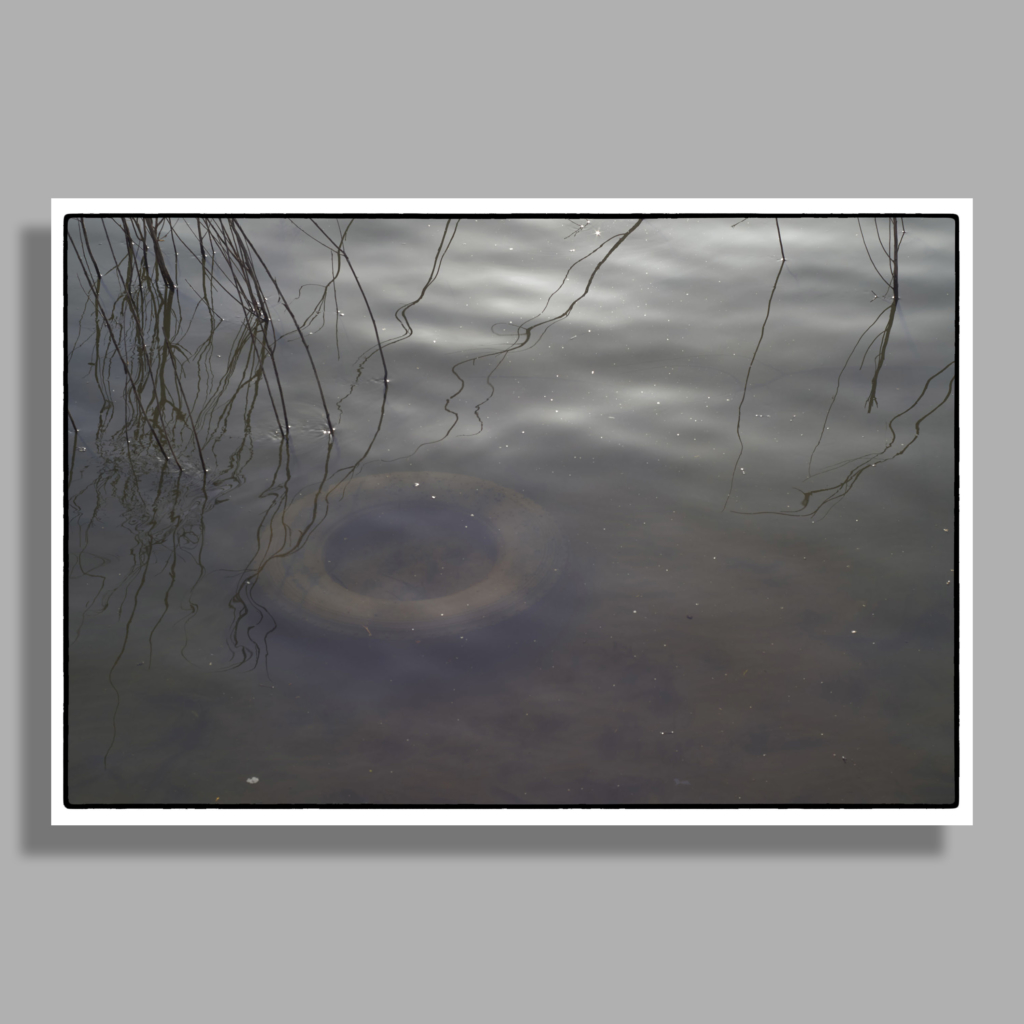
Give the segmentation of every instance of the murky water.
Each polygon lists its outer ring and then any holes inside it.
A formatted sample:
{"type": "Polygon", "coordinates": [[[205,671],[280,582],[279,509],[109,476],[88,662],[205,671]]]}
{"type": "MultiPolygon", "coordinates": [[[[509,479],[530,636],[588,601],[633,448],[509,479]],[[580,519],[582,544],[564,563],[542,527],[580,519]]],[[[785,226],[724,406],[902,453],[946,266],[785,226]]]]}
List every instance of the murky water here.
{"type": "Polygon", "coordinates": [[[833,218],[725,219],[473,219],[241,220],[244,236],[195,219],[152,223],[111,218],[70,223],[68,295],[68,791],[71,804],[641,805],[660,804],[949,804],[954,798],[955,222],[910,217],[898,224],[898,302],[893,303],[890,222],[833,218]],[[512,573],[531,558],[528,519],[504,563],[502,526],[456,502],[412,518],[399,500],[337,524],[353,482],[383,474],[460,474],[525,496],[556,523],[566,555],[557,578],[516,614],[424,636],[378,632],[355,611],[348,629],[332,630],[281,595],[268,568],[322,545],[325,580],[365,599],[424,607],[512,573]]]}

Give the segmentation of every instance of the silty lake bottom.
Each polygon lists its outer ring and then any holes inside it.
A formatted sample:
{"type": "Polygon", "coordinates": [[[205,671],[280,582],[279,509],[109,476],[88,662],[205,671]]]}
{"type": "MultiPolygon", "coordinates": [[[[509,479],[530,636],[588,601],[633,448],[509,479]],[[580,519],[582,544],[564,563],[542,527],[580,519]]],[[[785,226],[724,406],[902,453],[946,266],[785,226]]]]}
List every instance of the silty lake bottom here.
{"type": "Polygon", "coordinates": [[[737,218],[277,218],[85,217],[66,220],[67,314],[67,802],[71,805],[950,805],[956,801],[956,219],[940,217],[737,218]],[[455,594],[474,597],[449,629],[431,612],[455,594]],[[416,484],[452,487],[432,514],[416,484]]]}

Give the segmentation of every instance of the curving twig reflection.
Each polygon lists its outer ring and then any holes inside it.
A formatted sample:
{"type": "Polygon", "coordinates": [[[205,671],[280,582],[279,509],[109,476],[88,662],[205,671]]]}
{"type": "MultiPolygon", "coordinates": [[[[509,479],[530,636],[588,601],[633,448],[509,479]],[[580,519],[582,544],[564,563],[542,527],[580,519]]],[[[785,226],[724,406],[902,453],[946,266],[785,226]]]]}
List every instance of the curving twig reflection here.
{"type": "MultiPolygon", "coordinates": [[[[956,361],[951,361],[927,379],[921,392],[912,404],[889,420],[887,425],[891,436],[889,441],[880,451],[845,461],[842,465],[852,462],[857,463],[838,484],[806,491],[797,488],[803,496],[798,511],[781,510],[777,511],[739,512],[733,510],[735,514],[754,515],[814,516],[827,506],[829,511],[833,505],[847,495],[864,472],[868,470],[905,454],[920,436],[921,423],[944,405],[951,395],[956,378],[955,373],[950,377],[945,393],[940,400],[914,423],[914,434],[908,442],[901,442],[899,451],[886,455],[896,442],[897,435],[893,425],[921,402],[933,381],[954,365],[956,361]],[[824,495],[813,508],[808,509],[811,501],[820,495],[824,495]]],[[[828,471],[820,471],[817,475],[828,471]]]]}
{"type": "Polygon", "coordinates": [[[778,272],[769,296],[765,318],[762,325],[759,337],[751,356],[744,382],[742,395],[737,410],[736,432],[740,445],[739,452],[735,460],[731,476],[729,490],[722,508],[725,512],[732,495],[735,483],[735,478],[744,449],[741,431],[742,408],[746,398],[751,374],[757,354],[763,341],[765,329],[770,315],[771,304],[784,266],[780,263],[778,272]]]}
{"type": "MultiPolygon", "coordinates": [[[[929,378],[915,401],[888,422],[891,440],[881,451],[843,460],[817,472],[813,468],[814,459],[824,439],[830,417],[839,397],[843,377],[862,341],[882,317],[887,317],[885,324],[874,336],[864,351],[860,364],[862,368],[872,348],[879,342],[869,393],[865,402],[865,410],[870,414],[878,405],[878,390],[895,319],[899,299],[898,272],[899,250],[906,233],[902,218],[886,218],[888,235],[884,241],[875,218],[876,236],[888,263],[890,276],[887,280],[879,270],[868,247],[859,218],[860,235],[872,267],[886,286],[885,296],[892,292],[892,300],[859,335],[839,371],[834,392],[824,416],[818,437],[808,459],[807,480],[852,464],[856,464],[839,483],[807,491],[797,488],[804,497],[797,510],[734,512],[746,515],[774,514],[794,516],[815,515],[824,508],[828,511],[851,490],[863,472],[903,453],[916,441],[921,423],[948,399],[955,377],[951,378],[946,396],[932,409],[916,422],[914,435],[909,442],[902,443],[900,451],[891,455],[885,455],[896,441],[894,423],[916,406],[923,398],[931,383],[953,364],[948,364],[929,378]],[[811,503],[819,496],[824,496],[811,508],[811,503]]],[[[778,275],[768,302],[768,310],[750,361],[737,414],[737,435],[740,447],[731,475],[728,493],[722,511],[726,510],[734,492],[736,475],[744,449],[741,428],[742,408],[746,399],[753,365],[762,343],[773,296],[779,280],[778,275]]]]}
{"type": "MultiPolygon", "coordinates": [[[[480,428],[472,434],[482,433],[484,427],[479,410],[496,394],[492,377],[512,352],[529,348],[541,341],[549,328],[556,322],[567,318],[579,302],[588,294],[597,274],[613,253],[641,224],[645,218],[639,218],[630,228],[607,239],[584,256],[572,263],[566,271],[561,281],[549,295],[541,311],[517,325],[508,324],[515,327],[515,340],[507,346],[475,355],[462,360],[453,365],[450,371],[459,382],[459,387],[446,398],[444,408],[453,418],[447,430],[439,437],[422,443],[410,454],[414,454],[424,447],[444,441],[451,435],[459,421],[459,414],[450,405],[466,387],[466,379],[458,372],[460,367],[476,364],[478,360],[497,358],[497,361],[484,378],[489,390],[487,395],[474,406],[473,414],[480,428]],[[542,319],[555,297],[565,286],[573,270],[607,246],[608,250],[592,269],[581,292],[570,301],[562,313],[542,319]],[[541,332],[533,337],[538,328],[541,332]]],[[[493,324],[491,333],[497,333],[497,328],[507,326],[503,324],[493,324]]]]}

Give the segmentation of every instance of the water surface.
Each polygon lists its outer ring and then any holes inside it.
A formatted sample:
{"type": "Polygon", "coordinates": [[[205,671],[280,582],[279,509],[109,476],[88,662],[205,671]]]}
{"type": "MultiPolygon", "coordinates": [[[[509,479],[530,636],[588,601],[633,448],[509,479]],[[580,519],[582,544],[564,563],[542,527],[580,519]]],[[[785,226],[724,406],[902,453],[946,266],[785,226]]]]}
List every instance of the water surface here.
{"type": "MultiPolygon", "coordinates": [[[[893,301],[891,222],[878,218],[685,218],[241,219],[238,228],[181,218],[68,222],[68,797],[72,805],[315,804],[371,805],[950,804],[955,798],[954,605],[956,233],[952,218],[906,218],[898,222],[898,302],[893,301]],[[359,476],[407,471],[459,473],[523,493],[556,520],[569,550],[561,580],[530,609],[503,622],[427,640],[334,634],[277,605],[260,573],[321,526],[288,527],[284,509],[314,492],[326,511],[359,476]]],[[[353,590],[418,601],[479,580],[494,559],[486,526],[461,550],[455,535],[469,525],[457,508],[422,519],[402,567],[403,535],[388,517],[358,524],[359,546],[339,550],[337,572],[353,590]]]]}

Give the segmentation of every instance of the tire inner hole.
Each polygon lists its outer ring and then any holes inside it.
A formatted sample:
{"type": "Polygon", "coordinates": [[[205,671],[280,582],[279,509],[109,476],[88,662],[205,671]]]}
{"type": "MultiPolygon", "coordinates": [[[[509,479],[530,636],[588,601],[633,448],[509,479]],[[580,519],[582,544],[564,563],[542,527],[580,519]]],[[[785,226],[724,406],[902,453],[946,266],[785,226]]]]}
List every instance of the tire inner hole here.
{"type": "Polygon", "coordinates": [[[326,569],[330,576],[343,587],[359,594],[383,600],[411,601],[442,597],[467,589],[487,577],[498,559],[498,544],[492,528],[480,518],[456,506],[431,500],[428,505],[420,501],[388,504],[369,509],[350,518],[335,530],[325,546],[326,569]]]}

